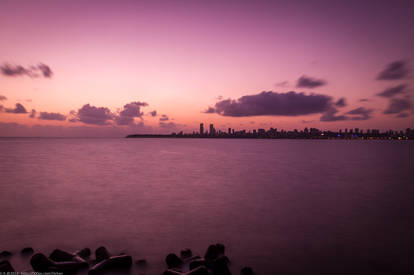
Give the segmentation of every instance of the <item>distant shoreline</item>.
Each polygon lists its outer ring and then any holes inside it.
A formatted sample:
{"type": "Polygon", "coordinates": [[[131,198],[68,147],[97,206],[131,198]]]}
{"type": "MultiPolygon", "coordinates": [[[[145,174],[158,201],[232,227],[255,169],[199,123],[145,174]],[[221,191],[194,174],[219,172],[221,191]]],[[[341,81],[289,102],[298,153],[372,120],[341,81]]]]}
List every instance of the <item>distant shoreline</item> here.
{"type": "Polygon", "coordinates": [[[125,138],[170,138],[174,139],[178,138],[189,139],[275,139],[306,140],[402,140],[406,141],[411,139],[407,137],[406,138],[392,137],[342,137],[344,136],[338,137],[326,136],[304,137],[274,137],[247,135],[238,136],[230,135],[232,136],[224,135],[216,135],[212,136],[208,135],[195,135],[191,134],[187,135],[173,134],[134,134],[125,136],[125,138]]]}

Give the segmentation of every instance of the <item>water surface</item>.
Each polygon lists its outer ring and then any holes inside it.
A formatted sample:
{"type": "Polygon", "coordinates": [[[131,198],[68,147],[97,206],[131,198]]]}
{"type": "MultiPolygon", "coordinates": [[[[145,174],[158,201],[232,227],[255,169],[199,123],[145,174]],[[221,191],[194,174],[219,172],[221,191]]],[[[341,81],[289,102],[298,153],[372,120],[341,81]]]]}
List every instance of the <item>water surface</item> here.
{"type": "MultiPolygon", "coordinates": [[[[87,246],[93,249],[104,244],[114,253],[124,251],[136,258],[146,258],[150,263],[145,274],[160,274],[164,269],[164,255],[189,247],[202,254],[210,243],[221,242],[227,245],[227,253],[231,259],[233,273],[237,275],[242,265],[249,265],[262,274],[276,274],[280,272],[318,273],[322,272],[413,271],[414,245],[414,168],[413,164],[414,142],[388,141],[270,140],[166,139],[70,139],[36,138],[0,138],[0,250],[6,249],[16,251],[25,246],[32,246],[38,251],[49,253],[55,248],[74,250],[87,246]]],[[[29,261],[14,256],[10,261],[19,270],[30,269],[29,261]]]]}

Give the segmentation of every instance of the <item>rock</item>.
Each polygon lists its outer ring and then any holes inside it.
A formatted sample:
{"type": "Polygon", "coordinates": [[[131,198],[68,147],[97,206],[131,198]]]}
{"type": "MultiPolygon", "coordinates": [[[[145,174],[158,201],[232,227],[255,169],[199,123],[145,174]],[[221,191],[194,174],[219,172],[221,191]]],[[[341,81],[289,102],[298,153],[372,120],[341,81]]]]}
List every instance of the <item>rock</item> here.
{"type": "Polygon", "coordinates": [[[5,272],[15,272],[14,268],[11,265],[9,261],[5,260],[0,262],[0,273],[5,272]]]}
{"type": "Polygon", "coordinates": [[[12,256],[12,253],[9,251],[5,251],[7,250],[0,252],[0,257],[4,258],[12,256]]]}
{"type": "Polygon", "coordinates": [[[49,258],[54,261],[57,262],[70,261],[73,259],[73,255],[65,251],[58,249],[56,249],[50,254],[49,258]]]}
{"type": "Polygon", "coordinates": [[[21,250],[21,254],[25,255],[32,254],[34,251],[32,247],[26,247],[21,250]]]}
{"type": "Polygon", "coordinates": [[[240,274],[243,275],[254,275],[253,269],[250,267],[244,267],[243,269],[242,267],[240,274]]]}
{"type": "Polygon", "coordinates": [[[219,257],[211,263],[211,268],[213,272],[213,274],[218,275],[231,275],[231,273],[228,267],[229,260],[228,259],[226,256],[221,256],[219,257]]]}
{"type": "Polygon", "coordinates": [[[208,269],[204,266],[200,266],[186,273],[186,275],[209,275],[208,269]]]}
{"type": "Polygon", "coordinates": [[[182,275],[182,273],[174,270],[169,269],[167,270],[162,274],[165,275],[182,275]]]}
{"type": "Polygon", "coordinates": [[[203,259],[198,259],[191,261],[189,265],[189,269],[192,270],[200,266],[204,266],[206,265],[206,261],[203,259]]]}
{"type": "Polygon", "coordinates": [[[91,274],[97,274],[108,270],[115,269],[127,269],[131,267],[132,263],[132,257],[127,255],[121,255],[119,256],[113,256],[109,258],[98,263],[91,268],[88,273],[91,274]]]}
{"type": "Polygon", "coordinates": [[[110,258],[110,255],[108,251],[105,247],[102,246],[98,248],[95,251],[96,260],[97,262],[101,262],[102,261],[110,258]]]}
{"type": "Polygon", "coordinates": [[[30,263],[34,271],[39,272],[46,272],[50,271],[51,267],[55,266],[54,265],[54,262],[48,258],[43,254],[39,253],[37,253],[31,257],[30,263]]]}
{"type": "Polygon", "coordinates": [[[88,248],[84,248],[84,249],[77,251],[73,254],[75,254],[84,259],[87,259],[91,254],[91,250],[88,248]]]}
{"type": "Polygon", "coordinates": [[[185,259],[188,258],[192,257],[192,252],[191,250],[187,248],[187,249],[182,250],[180,254],[181,258],[185,259]]]}
{"type": "Polygon", "coordinates": [[[219,243],[217,243],[216,246],[217,250],[219,255],[225,255],[225,246],[223,244],[219,243]]]}
{"type": "Polygon", "coordinates": [[[147,264],[147,263],[146,259],[139,259],[135,261],[135,264],[138,266],[146,266],[147,264]]]}
{"type": "Polygon", "coordinates": [[[205,257],[206,261],[212,261],[216,259],[219,255],[219,250],[216,245],[210,245],[207,250],[205,254],[205,257]]]}
{"type": "Polygon", "coordinates": [[[183,262],[182,261],[176,254],[172,253],[171,253],[167,255],[165,260],[168,267],[169,268],[176,268],[181,266],[183,262]]]}

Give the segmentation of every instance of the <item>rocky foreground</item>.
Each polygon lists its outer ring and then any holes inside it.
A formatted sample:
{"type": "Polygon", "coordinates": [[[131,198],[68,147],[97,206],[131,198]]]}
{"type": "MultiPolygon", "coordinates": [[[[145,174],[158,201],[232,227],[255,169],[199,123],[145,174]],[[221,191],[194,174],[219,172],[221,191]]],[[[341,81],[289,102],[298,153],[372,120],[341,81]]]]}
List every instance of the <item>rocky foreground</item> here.
{"type": "MultiPolygon", "coordinates": [[[[91,250],[87,248],[71,253],[56,248],[49,256],[39,253],[33,254],[34,250],[28,247],[21,250],[21,255],[31,255],[30,262],[33,270],[25,272],[51,272],[67,274],[74,274],[87,271],[88,275],[100,274],[108,272],[128,272],[131,268],[133,264],[133,258],[129,255],[124,254],[116,255],[111,255],[105,247],[100,247],[95,250],[94,259],[91,255],[91,250]]],[[[194,255],[190,249],[181,250],[180,257],[173,253],[168,254],[165,259],[166,269],[163,275],[231,275],[229,268],[230,260],[225,254],[225,246],[222,244],[213,244],[208,247],[204,257],[194,255]]],[[[0,252],[0,259],[3,258],[0,262],[0,273],[5,272],[15,272],[15,270],[7,259],[12,256],[12,252],[7,251],[0,252]]],[[[251,267],[243,267],[240,272],[241,275],[253,275],[254,273],[251,267]]],[[[134,263],[139,266],[143,266],[147,265],[146,259],[138,259],[134,263]]]]}

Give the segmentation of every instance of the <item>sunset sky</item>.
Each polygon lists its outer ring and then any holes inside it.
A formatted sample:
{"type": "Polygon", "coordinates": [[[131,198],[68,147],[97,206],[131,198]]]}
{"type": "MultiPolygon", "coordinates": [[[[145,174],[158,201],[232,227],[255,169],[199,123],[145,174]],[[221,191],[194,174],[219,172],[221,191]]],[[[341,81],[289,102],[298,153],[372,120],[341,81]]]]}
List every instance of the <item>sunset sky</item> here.
{"type": "Polygon", "coordinates": [[[188,132],[197,131],[200,122],[213,123],[217,129],[225,130],[229,127],[237,129],[277,128],[290,129],[309,127],[333,130],[358,127],[364,129],[397,129],[414,128],[414,1],[242,1],[203,1],[102,1],[0,1],[0,136],[120,136],[133,133],[168,133],[181,130],[188,132]]]}

